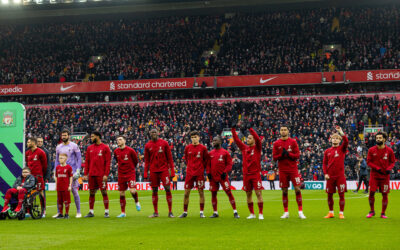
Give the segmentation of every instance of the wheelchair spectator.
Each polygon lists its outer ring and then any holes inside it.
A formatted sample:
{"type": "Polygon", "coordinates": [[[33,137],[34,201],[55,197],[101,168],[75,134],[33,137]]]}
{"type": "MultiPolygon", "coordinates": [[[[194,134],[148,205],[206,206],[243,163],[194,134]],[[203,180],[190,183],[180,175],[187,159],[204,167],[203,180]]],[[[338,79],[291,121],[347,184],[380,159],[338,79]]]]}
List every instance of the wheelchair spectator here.
{"type": "Polygon", "coordinates": [[[35,178],[32,174],[31,176],[31,171],[28,167],[24,167],[22,171],[22,175],[16,179],[16,180],[12,188],[7,191],[5,195],[5,201],[3,209],[0,213],[4,213],[6,212],[10,209],[8,205],[12,197],[13,196],[17,195],[18,199],[18,204],[15,210],[13,211],[16,213],[20,212],[25,195],[27,193],[31,190],[36,187],[36,182],[35,178]]]}

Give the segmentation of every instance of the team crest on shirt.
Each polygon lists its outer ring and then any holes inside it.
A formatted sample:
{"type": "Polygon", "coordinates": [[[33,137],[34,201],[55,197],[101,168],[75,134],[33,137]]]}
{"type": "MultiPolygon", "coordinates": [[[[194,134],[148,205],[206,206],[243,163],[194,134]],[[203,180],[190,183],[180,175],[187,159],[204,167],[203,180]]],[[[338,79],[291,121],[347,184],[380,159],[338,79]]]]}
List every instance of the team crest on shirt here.
{"type": "Polygon", "coordinates": [[[252,149],[251,154],[252,155],[254,155],[254,149],[252,149]]]}
{"type": "Polygon", "coordinates": [[[125,154],[125,156],[124,160],[127,161],[128,159],[127,154],[125,154]]]}
{"type": "Polygon", "coordinates": [[[201,158],[201,153],[199,151],[196,157],[198,158],[201,158]]]}
{"type": "Polygon", "coordinates": [[[335,153],[334,157],[339,157],[339,155],[337,151],[335,151],[335,153]]]}
{"type": "Polygon", "coordinates": [[[102,156],[102,150],[100,150],[98,156],[102,156]]]}
{"type": "Polygon", "coordinates": [[[221,156],[219,157],[218,161],[223,161],[223,155],[219,155],[221,156]]]}
{"type": "Polygon", "coordinates": [[[287,151],[290,152],[292,151],[291,146],[290,144],[287,151]]]}
{"type": "Polygon", "coordinates": [[[160,146],[158,151],[159,153],[163,153],[162,147],[160,146]]]}
{"type": "Polygon", "coordinates": [[[64,169],[64,173],[66,173],[66,169],[64,169]]]}
{"type": "Polygon", "coordinates": [[[33,161],[37,161],[37,155],[35,155],[33,161]]]}
{"type": "Polygon", "coordinates": [[[385,160],[389,159],[388,158],[387,154],[386,152],[383,158],[385,160]]]}

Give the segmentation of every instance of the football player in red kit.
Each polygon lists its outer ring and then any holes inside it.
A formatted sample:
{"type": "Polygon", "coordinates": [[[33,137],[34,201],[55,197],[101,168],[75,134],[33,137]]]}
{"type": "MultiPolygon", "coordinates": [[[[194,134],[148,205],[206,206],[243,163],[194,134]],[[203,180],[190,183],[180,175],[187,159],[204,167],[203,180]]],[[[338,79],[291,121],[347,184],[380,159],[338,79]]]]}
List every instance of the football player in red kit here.
{"type": "Polygon", "coordinates": [[[288,205],[288,189],[291,181],[295,189],[296,196],[296,200],[298,205],[298,214],[301,219],[307,219],[303,213],[302,208],[301,181],[301,176],[298,171],[297,162],[300,156],[299,148],[297,143],[295,139],[289,137],[289,126],[284,124],[280,126],[280,139],[274,142],[273,147],[273,160],[278,162],[280,186],[282,190],[282,198],[284,209],[284,213],[281,217],[282,219],[289,218],[288,205]]]}
{"type": "Polygon", "coordinates": [[[37,186],[37,190],[41,193],[44,203],[40,205],[45,209],[46,207],[46,203],[44,193],[45,184],[44,181],[44,175],[46,174],[47,168],[47,158],[45,152],[41,149],[37,147],[37,139],[32,137],[27,139],[27,145],[29,149],[29,150],[26,151],[25,155],[25,159],[27,166],[31,169],[31,173],[36,179],[37,186]]]}
{"type": "Polygon", "coordinates": [[[239,218],[238,211],[237,213],[235,200],[232,193],[230,189],[230,183],[228,177],[228,175],[232,168],[232,159],[228,151],[222,148],[222,140],[220,136],[213,137],[213,145],[214,149],[209,152],[209,159],[206,170],[210,184],[210,189],[212,193],[212,204],[214,212],[210,218],[217,218],[219,217],[217,209],[217,193],[221,184],[222,188],[228,196],[230,202],[233,209],[234,215],[235,218],[239,218]]]}
{"type": "Polygon", "coordinates": [[[184,211],[180,217],[181,218],[187,217],[187,212],[189,201],[189,197],[191,190],[194,186],[195,182],[199,193],[200,199],[200,218],[205,218],[203,210],[204,210],[204,184],[205,186],[204,172],[206,168],[209,156],[207,148],[203,145],[199,143],[200,137],[200,133],[197,131],[192,131],[190,134],[192,144],[186,146],[185,148],[184,155],[187,166],[186,171],[185,187],[184,202],[184,211]]]}
{"type": "Polygon", "coordinates": [[[382,207],[381,218],[387,219],[385,213],[388,203],[388,194],[390,191],[390,174],[395,164],[395,157],[392,149],[385,145],[387,138],[387,133],[379,131],[381,132],[376,133],[375,137],[377,145],[372,147],[368,150],[367,161],[368,167],[369,165],[371,169],[370,178],[370,190],[369,197],[370,211],[366,218],[372,218],[375,214],[374,204],[375,202],[375,193],[378,188],[382,195],[382,207]]]}
{"type": "Polygon", "coordinates": [[[247,202],[250,214],[247,219],[255,219],[252,195],[252,190],[254,190],[256,194],[258,202],[259,214],[259,219],[262,220],[264,219],[263,214],[263,204],[262,191],[263,189],[261,175],[261,162],[262,144],[261,140],[255,131],[251,128],[249,129],[250,133],[246,139],[247,145],[242,142],[239,138],[236,131],[236,126],[240,127],[240,122],[237,124],[233,123],[232,130],[231,130],[234,140],[236,144],[242,152],[243,172],[243,189],[246,193],[247,197],[247,202]]]}
{"type": "Polygon", "coordinates": [[[118,185],[120,193],[120,199],[121,213],[117,218],[122,218],[126,217],[125,209],[126,203],[125,195],[125,191],[129,188],[131,194],[135,201],[137,211],[141,210],[140,204],[138,200],[138,194],[136,190],[136,167],[138,163],[137,153],[130,147],[126,146],[126,138],[123,136],[119,136],[117,139],[118,148],[114,152],[114,157],[118,165],[118,185]]]}
{"type": "Polygon", "coordinates": [[[108,176],[110,171],[111,157],[111,152],[108,146],[101,142],[101,135],[99,131],[95,131],[91,133],[91,140],[92,144],[87,148],[86,155],[86,165],[84,171],[84,179],[88,181],[88,185],[90,193],[89,200],[89,205],[90,209],[89,213],[85,217],[87,218],[94,217],[94,211],[95,195],[98,189],[100,189],[103,197],[103,201],[105,209],[105,213],[104,217],[109,219],[109,201],[107,193],[107,184],[108,176]]]}
{"type": "Polygon", "coordinates": [[[69,219],[69,209],[71,201],[71,198],[70,194],[72,185],[73,175],[73,171],[70,165],[66,164],[67,160],[67,154],[61,153],[59,156],[59,164],[61,165],[56,166],[55,173],[55,178],[57,193],[57,197],[58,209],[59,213],[56,219],[63,219],[61,218],[69,219]],[[65,206],[65,216],[62,215],[63,209],[63,203],[65,206]]]}
{"type": "Polygon", "coordinates": [[[166,197],[168,205],[169,211],[168,217],[173,218],[174,216],[172,212],[172,195],[170,187],[172,177],[176,176],[175,175],[174,164],[171,151],[168,142],[159,138],[159,131],[156,129],[151,129],[150,134],[151,139],[145,146],[145,150],[144,154],[145,162],[144,178],[147,179],[148,175],[148,171],[150,170],[150,184],[152,188],[152,200],[154,209],[154,213],[148,217],[152,218],[159,217],[158,208],[158,189],[160,185],[160,182],[162,182],[166,193],[166,197]]]}
{"type": "Polygon", "coordinates": [[[323,165],[323,171],[325,175],[325,178],[327,181],[326,191],[328,195],[329,214],[323,218],[334,218],[334,205],[333,194],[336,193],[337,188],[339,195],[339,203],[340,207],[339,218],[344,220],[344,213],[345,199],[344,194],[347,190],[346,178],[344,168],[344,162],[349,142],[341,127],[336,126],[337,133],[332,134],[330,138],[331,144],[332,142],[332,147],[328,149],[324,152],[323,165]]]}

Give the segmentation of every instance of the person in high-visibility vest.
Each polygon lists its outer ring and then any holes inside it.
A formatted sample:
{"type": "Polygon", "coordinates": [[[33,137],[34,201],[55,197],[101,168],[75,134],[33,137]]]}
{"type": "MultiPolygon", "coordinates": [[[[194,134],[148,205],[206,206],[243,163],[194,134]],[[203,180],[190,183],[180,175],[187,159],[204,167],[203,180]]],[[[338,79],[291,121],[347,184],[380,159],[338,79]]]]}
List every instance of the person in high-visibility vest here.
{"type": "Polygon", "coordinates": [[[269,181],[270,187],[271,190],[275,190],[275,184],[274,186],[275,176],[276,176],[275,171],[271,169],[271,170],[268,171],[267,176],[267,180],[269,181]]]}

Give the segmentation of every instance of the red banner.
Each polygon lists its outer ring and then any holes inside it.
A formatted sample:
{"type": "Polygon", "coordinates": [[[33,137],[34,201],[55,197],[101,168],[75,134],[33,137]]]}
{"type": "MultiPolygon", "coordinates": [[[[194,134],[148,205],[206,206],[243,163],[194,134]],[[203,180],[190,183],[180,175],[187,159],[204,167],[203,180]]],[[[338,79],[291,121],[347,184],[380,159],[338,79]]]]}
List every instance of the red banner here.
{"type": "Polygon", "coordinates": [[[27,95],[50,94],[81,93],[110,92],[153,90],[192,89],[196,82],[200,87],[204,81],[208,87],[213,87],[216,80],[218,88],[241,87],[259,87],[264,86],[287,85],[320,84],[324,81],[327,82],[342,82],[345,80],[350,83],[367,82],[400,81],[400,69],[394,69],[392,70],[383,70],[336,72],[329,72],[278,74],[235,76],[210,77],[188,78],[154,79],[115,81],[84,82],[64,83],[27,84],[13,85],[0,85],[0,95],[27,95]]]}

